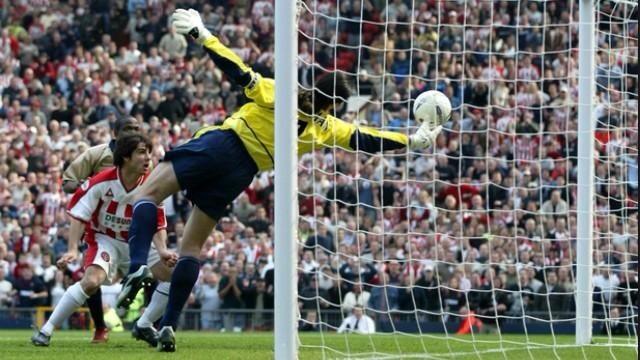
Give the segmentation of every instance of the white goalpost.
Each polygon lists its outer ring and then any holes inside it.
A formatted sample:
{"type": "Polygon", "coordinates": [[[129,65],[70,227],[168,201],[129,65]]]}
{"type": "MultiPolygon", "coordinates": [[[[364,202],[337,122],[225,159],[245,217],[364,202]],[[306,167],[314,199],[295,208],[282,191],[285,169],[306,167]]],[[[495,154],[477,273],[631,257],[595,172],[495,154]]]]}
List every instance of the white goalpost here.
{"type": "Polygon", "coordinates": [[[279,265],[275,267],[274,282],[274,300],[275,306],[274,323],[275,359],[297,359],[297,283],[296,278],[297,250],[297,159],[297,135],[295,126],[297,115],[297,72],[291,70],[297,67],[297,53],[296,0],[278,0],[275,5],[275,73],[277,74],[275,112],[275,193],[274,246],[274,257],[279,265]]]}
{"type": "Polygon", "coordinates": [[[392,358],[592,358],[593,349],[603,358],[622,359],[638,354],[638,2],[614,0],[521,1],[449,0],[276,0],[275,5],[275,70],[276,86],[274,255],[275,277],[275,359],[392,358]],[[327,73],[342,73],[354,91],[332,115],[359,125],[410,134],[417,129],[411,113],[412,101],[422,91],[437,89],[449,97],[453,105],[452,118],[431,148],[421,151],[394,151],[375,154],[312,143],[313,151],[298,157],[297,90],[312,88],[316,79],[327,73]],[[375,332],[358,334],[342,324],[359,309],[375,324],[375,332]]]}
{"type": "Polygon", "coordinates": [[[576,345],[589,345],[592,338],[592,311],[593,303],[592,299],[593,237],[593,219],[594,165],[592,160],[594,156],[594,146],[593,99],[595,95],[595,11],[594,0],[580,0],[579,49],[579,80],[578,119],[578,183],[577,226],[576,309],[576,345]]]}

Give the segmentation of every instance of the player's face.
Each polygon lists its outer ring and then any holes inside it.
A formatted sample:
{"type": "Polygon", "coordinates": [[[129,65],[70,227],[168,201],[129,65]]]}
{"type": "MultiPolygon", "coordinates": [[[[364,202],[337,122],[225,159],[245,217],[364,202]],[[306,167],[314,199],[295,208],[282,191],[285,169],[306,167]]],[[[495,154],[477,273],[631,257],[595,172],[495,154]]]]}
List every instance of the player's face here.
{"type": "Polygon", "coordinates": [[[330,104],[326,109],[322,111],[320,115],[328,115],[326,114],[332,115],[335,113],[341,112],[343,110],[344,106],[344,102],[340,101],[336,101],[334,104],[330,104]]]}
{"type": "Polygon", "coordinates": [[[123,127],[121,130],[121,132],[138,132],[140,131],[140,127],[137,121],[131,120],[133,121],[128,121],[123,127]]]}
{"type": "Polygon", "coordinates": [[[126,161],[125,164],[130,170],[135,172],[141,175],[145,173],[149,169],[150,153],[144,143],[140,143],[134,152],[132,153],[131,158],[126,161]]]}

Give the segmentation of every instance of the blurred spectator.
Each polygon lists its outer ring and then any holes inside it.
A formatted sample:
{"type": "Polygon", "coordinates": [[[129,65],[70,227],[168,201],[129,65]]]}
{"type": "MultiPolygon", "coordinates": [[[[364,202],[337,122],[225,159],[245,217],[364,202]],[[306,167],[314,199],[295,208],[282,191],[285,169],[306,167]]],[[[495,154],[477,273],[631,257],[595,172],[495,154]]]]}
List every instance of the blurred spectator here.
{"type": "Polygon", "coordinates": [[[65,291],[68,286],[65,283],[65,279],[64,274],[61,270],[56,270],[54,275],[52,287],[50,285],[51,306],[54,307],[56,306],[64,294],[65,291]]]}
{"type": "Polygon", "coordinates": [[[521,316],[534,309],[534,297],[535,291],[532,289],[529,274],[526,269],[522,269],[520,272],[519,282],[509,287],[508,289],[511,293],[509,293],[511,306],[508,312],[510,316],[521,316]]]}
{"type": "Polygon", "coordinates": [[[200,320],[201,322],[201,328],[205,330],[218,330],[222,328],[222,319],[218,311],[221,306],[221,300],[219,295],[218,280],[218,274],[211,272],[204,276],[203,283],[196,288],[196,299],[200,302],[202,313],[200,320]]]}
{"type": "Polygon", "coordinates": [[[538,310],[547,312],[552,315],[557,314],[561,314],[569,310],[570,308],[572,298],[572,294],[565,289],[562,285],[558,283],[558,277],[554,270],[546,273],[546,285],[542,287],[538,292],[547,296],[541,296],[537,298],[539,303],[535,306],[538,310]]]}
{"type": "Polygon", "coordinates": [[[460,283],[458,277],[452,277],[446,287],[442,288],[441,293],[441,298],[443,309],[446,313],[451,314],[457,314],[460,309],[466,305],[466,298],[464,292],[460,288],[460,283]]]}
{"type": "Polygon", "coordinates": [[[305,318],[301,320],[300,321],[298,328],[299,331],[306,331],[304,332],[312,331],[316,331],[320,330],[320,326],[318,320],[318,316],[316,311],[308,311],[305,318]]]}
{"type": "Polygon", "coordinates": [[[568,206],[565,200],[561,198],[561,192],[556,190],[551,193],[551,198],[543,203],[540,209],[540,213],[547,215],[558,215],[565,214],[569,211],[568,206]]]}
{"type": "Polygon", "coordinates": [[[353,287],[352,291],[349,292],[345,295],[341,305],[343,313],[347,314],[351,313],[355,306],[359,306],[364,308],[369,302],[370,294],[368,291],[364,290],[361,283],[356,283],[353,287]]]}
{"type": "Polygon", "coordinates": [[[269,227],[271,223],[267,217],[267,213],[264,207],[259,207],[256,211],[254,217],[249,219],[247,225],[251,227],[257,233],[264,233],[268,232],[269,227]]]}
{"type": "Polygon", "coordinates": [[[256,307],[257,295],[257,280],[259,276],[257,272],[253,263],[247,263],[244,267],[244,272],[241,276],[242,284],[241,288],[242,294],[242,299],[245,307],[249,309],[253,309],[256,307]]]}
{"type": "MultiPolygon", "coordinates": [[[[173,124],[184,117],[185,113],[183,108],[183,104],[176,98],[176,90],[172,89],[167,89],[165,92],[165,98],[159,105],[157,111],[158,116],[164,119],[168,120],[173,124]]],[[[179,36],[183,38],[185,37],[179,36]]]]}
{"type": "Polygon", "coordinates": [[[44,305],[46,302],[48,295],[45,285],[40,278],[34,276],[34,272],[30,265],[21,269],[20,274],[15,283],[16,291],[18,295],[18,301],[17,306],[26,308],[44,305]]]}
{"type": "MultiPolygon", "coordinates": [[[[355,283],[361,282],[364,283],[370,283],[376,273],[375,267],[370,263],[362,263],[360,259],[356,257],[357,258],[350,258],[345,262],[342,265],[339,270],[339,274],[346,282],[343,286],[346,291],[350,291],[355,283]]],[[[399,271],[398,267],[394,267],[394,270],[399,271]]]]}
{"type": "Polygon", "coordinates": [[[4,268],[0,267],[0,307],[5,307],[13,305],[13,299],[15,292],[13,288],[13,284],[5,278],[5,272],[4,268]]]}
{"type": "Polygon", "coordinates": [[[89,115],[88,118],[88,124],[94,124],[106,120],[110,126],[114,122],[117,116],[117,111],[115,107],[111,104],[108,93],[101,93],[99,96],[99,101],[97,105],[89,115]]]}
{"type": "Polygon", "coordinates": [[[599,273],[593,276],[593,285],[595,289],[594,291],[596,294],[600,294],[601,298],[597,299],[604,304],[610,303],[615,295],[616,290],[620,284],[620,280],[617,274],[611,272],[610,267],[606,266],[601,266],[599,273]]]}
{"type": "MultiPolygon", "coordinates": [[[[222,277],[218,285],[218,292],[220,300],[222,301],[220,309],[241,309],[245,307],[242,301],[242,280],[239,278],[237,268],[233,266],[228,269],[228,274],[222,277]]],[[[233,330],[235,332],[241,332],[244,326],[244,318],[242,314],[231,312],[224,312],[224,330],[227,331],[233,330]]]]}
{"type": "Polygon", "coordinates": [[[329,304],[327,300],[329,299],[329,295],[327,291],[323,289],[318,286],[318,279],[316,275],[312,275],[306,283],[299,292],[299,302],[301,310],[307,310],[320,308],[323,309],[327,308],[329,304]]]}
{"type": "Polygon", "coordinates": [[[603,323],[601,333],[603,335],[609,336],[618,335],[631,335],[633,331],[630,326],[628,322],[623,320],[621,313],[619,308],[615,307],[611,309],[611,310],[607,319],[603,323]]]}
{"type": "Polygon", "coordinates": [[[350,332],[348,333],[367,334],[371,334],[375,333],[375,324],[372,318],[365,314],[363,308],[359,306],[355,306],[352,311],[352,314],[345,318],[340,326],[337,331],[339,333],[350,332]]]}

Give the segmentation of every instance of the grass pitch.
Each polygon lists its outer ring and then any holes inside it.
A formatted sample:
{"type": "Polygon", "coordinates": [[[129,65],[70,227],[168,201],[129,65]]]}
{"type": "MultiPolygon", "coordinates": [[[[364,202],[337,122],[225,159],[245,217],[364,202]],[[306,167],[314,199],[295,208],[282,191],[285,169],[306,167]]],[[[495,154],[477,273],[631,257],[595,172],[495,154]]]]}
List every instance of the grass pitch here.
{"type": "MultiPolygon", "coordinates": [[[[522,345],[527,339],[524,335],[504,335],[501,342],[497,335],[477,335],[472,343],[471,336],[454,336],[444,339],[441,334],[422,336],[381,334],[373,336],[303,333],[300,337],[300,359],[344,359],[348,358],[369,359],[411,358],[420,359],[558,359],[637,359],[637,350],[629,338],[613,338],[614,342],[626,345],[617,347],[607,347],[605,338],[596,338],[596,344],[588,347],[573,347],[573,336],[556,336],[556,349],[547,347],[555,342],[550,335],[528,336],[529,347],[522,345]]],[[[273,358],[273,333],[259,333],[225,334],[205,332],[178,332],[177,337],[177,353],[159,353],[145,344],[132,339],[129,333],[112,333],[108,344],[94,345],[88,343],[91,335],[88,331],[56,331],[49,348],[37,348],[31,345],[29,340],[32,332],[23,330],[0,330],[0,360],[52,359],[70,360],[81,359],[85,360],[104,359],[113,360],[136,359],[211,359],[215,360],[238,359],[256,360],[273,358]]]]}

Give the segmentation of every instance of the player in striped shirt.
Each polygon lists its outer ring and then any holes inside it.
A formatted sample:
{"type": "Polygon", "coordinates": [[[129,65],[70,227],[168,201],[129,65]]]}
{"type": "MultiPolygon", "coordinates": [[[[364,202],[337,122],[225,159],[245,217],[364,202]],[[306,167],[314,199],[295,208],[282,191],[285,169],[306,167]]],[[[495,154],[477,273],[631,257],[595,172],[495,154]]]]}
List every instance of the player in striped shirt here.
{"type": "MultiPolygon", "coordinates": [[[[128,234],[134,205],[127,202],[127,194],[134,190],[146,180],[149,174],[151,143],[145,136],[135,133],[125,133],[117,141],[113,156],[115,166],[102,171],[83,183],[76,191],[67,206],[71,224],[69,234],[69,251],[58,260],[57,265],[63,267],[79,258],[78,244],[84,233],[88,248],[84,255],[84,274],[82,280],[68,288],[47,322],[32,338],[32,343],[37,346],[48,346],[53,331],[104,284],[112,284],[118,278],[118,272],[125,273],[129,266],[128,234]]],[[[166,220],[163,208],[158,206],[155,216],[157,225],[153,239],[155,247],[150,250],[147,260],[154,277],[162,281],[169,281],[171,273],[171,267],[175,265],[178,255],[166,249],[166,220]]],[[[135,325],[134,336],[155,346],[157,341],[157,335],[151,324],[160,318],[166,306],[169,286],[166,282],[159,285],[142,317],[135,325]]]]}
{"type": "MultiPolygon", "coordinates": [[[[115,150],[116,140],[120,133],[133,132],[139,132],[140,126],[137,120],[132,117],[118,119],[115,123],[112,132],[112,139],[107,143],[94,146],[88,149],[73,160],[65,170],[63,174],[63,190],[67,193],[74,193],[80,185],[90,177],[105,169],[113,167],[113,151],[115,150]]],[[[108,339],[108,330],[104,318],[101,289],[98,289],[87,301],[87,305],[94,323],[95,327],[92,343],[105,343],[108,339]]]]}

